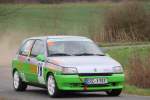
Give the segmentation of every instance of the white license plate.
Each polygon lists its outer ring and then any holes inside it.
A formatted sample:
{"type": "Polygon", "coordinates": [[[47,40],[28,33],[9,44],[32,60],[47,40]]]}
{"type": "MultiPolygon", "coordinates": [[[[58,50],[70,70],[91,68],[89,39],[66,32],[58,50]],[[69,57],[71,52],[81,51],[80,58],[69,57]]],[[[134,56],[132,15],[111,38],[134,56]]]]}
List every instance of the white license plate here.
{"type": "Polygon", "coordinates": [[[102,84],[107,84],[108,82],[106,78],[91,78],[89,79],[85,79],[84,83],[87,85],[95,84],[99,84],[104,85],[102,84]]]}

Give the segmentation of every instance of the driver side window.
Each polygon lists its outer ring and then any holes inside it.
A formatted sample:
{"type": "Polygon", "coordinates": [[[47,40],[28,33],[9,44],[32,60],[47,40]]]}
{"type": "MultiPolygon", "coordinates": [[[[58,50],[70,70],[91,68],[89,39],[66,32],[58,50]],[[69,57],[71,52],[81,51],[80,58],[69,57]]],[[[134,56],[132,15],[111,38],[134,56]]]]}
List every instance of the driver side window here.
{"type": "Polygon", "coordinates": [[[44,42],[41,40],[36,40],[34,44],[31,52],[31,56],[34,57],[38,56],[40,54],[44,54],[44,42]]]}
{"type": "Polygon", "coordinates": [[[29,40],[25,42],[21,48],[19,52],[19,54],[24,56],[28,56],[31,50],[34,40],[29,40]]]}

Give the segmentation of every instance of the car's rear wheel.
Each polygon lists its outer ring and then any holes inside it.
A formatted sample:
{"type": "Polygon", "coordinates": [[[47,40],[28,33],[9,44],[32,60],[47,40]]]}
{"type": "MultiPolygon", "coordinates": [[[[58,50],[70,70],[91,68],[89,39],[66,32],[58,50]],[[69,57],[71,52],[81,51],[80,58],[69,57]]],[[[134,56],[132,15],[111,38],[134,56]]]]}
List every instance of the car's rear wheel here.
{"type": "Polygon", "coordinates": [[[51,97],[56,97],[60,96],[60,92],[57,86],[55,79],[53,75],[49,75],[47,81],[47,87],[48,93],[50,96],[51,97]]]}
{"type": "Polygon", "coordinates": [[[114,90],[106,91],[107,95],[112,96],[119,96],[121,94],[122,90],[123,89],[112,89],[114,90]]]}
{"type": "Polygon", "coordinates": [[[16,91],[25,91],[27,87],[27,84],[24,83],[20,77],[18,71],[15,71],[13,74],[13,86],[16,91]]]}

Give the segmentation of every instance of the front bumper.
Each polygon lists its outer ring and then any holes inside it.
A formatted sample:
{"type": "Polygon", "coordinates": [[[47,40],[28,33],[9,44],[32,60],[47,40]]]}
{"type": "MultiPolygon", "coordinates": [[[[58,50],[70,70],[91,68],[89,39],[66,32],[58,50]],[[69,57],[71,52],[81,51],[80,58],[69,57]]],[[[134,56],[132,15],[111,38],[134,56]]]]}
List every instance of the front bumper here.
{"type": "Polygon", "coordinates": [[[122,89],[123,87],[123,83],[125,79],[124,78],[124,74],[113,74],[109,76],[87,76],[71,75],[55,75],[55,80],[56,78],[57,85],[60,90],[64,90],[79,91],[103,91],[115,89],[122,89]],[[108,84],[102,85],[90,85],[88,86],[84,84],[84,79],[89,78],[101,78],[99,77],[107,78],[108,82],[108,84]]]}

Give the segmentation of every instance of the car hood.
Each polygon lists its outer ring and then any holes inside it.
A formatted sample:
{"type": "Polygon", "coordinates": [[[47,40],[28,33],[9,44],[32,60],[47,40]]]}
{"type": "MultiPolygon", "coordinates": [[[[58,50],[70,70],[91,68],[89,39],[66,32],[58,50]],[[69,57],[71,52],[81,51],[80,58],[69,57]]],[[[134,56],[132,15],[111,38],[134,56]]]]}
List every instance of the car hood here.
{"type": "Polygon", "coordinates": [[[65,56],[61,57],[49,57],[48,60],[50,62],[60,66],[67,67],[73,67],[77,68],[79,74],[80,73],[112,73],[113,71],[113,67],[118,66],[122,66],[119,63],[110,57],[108,56],[65,56]]]}

